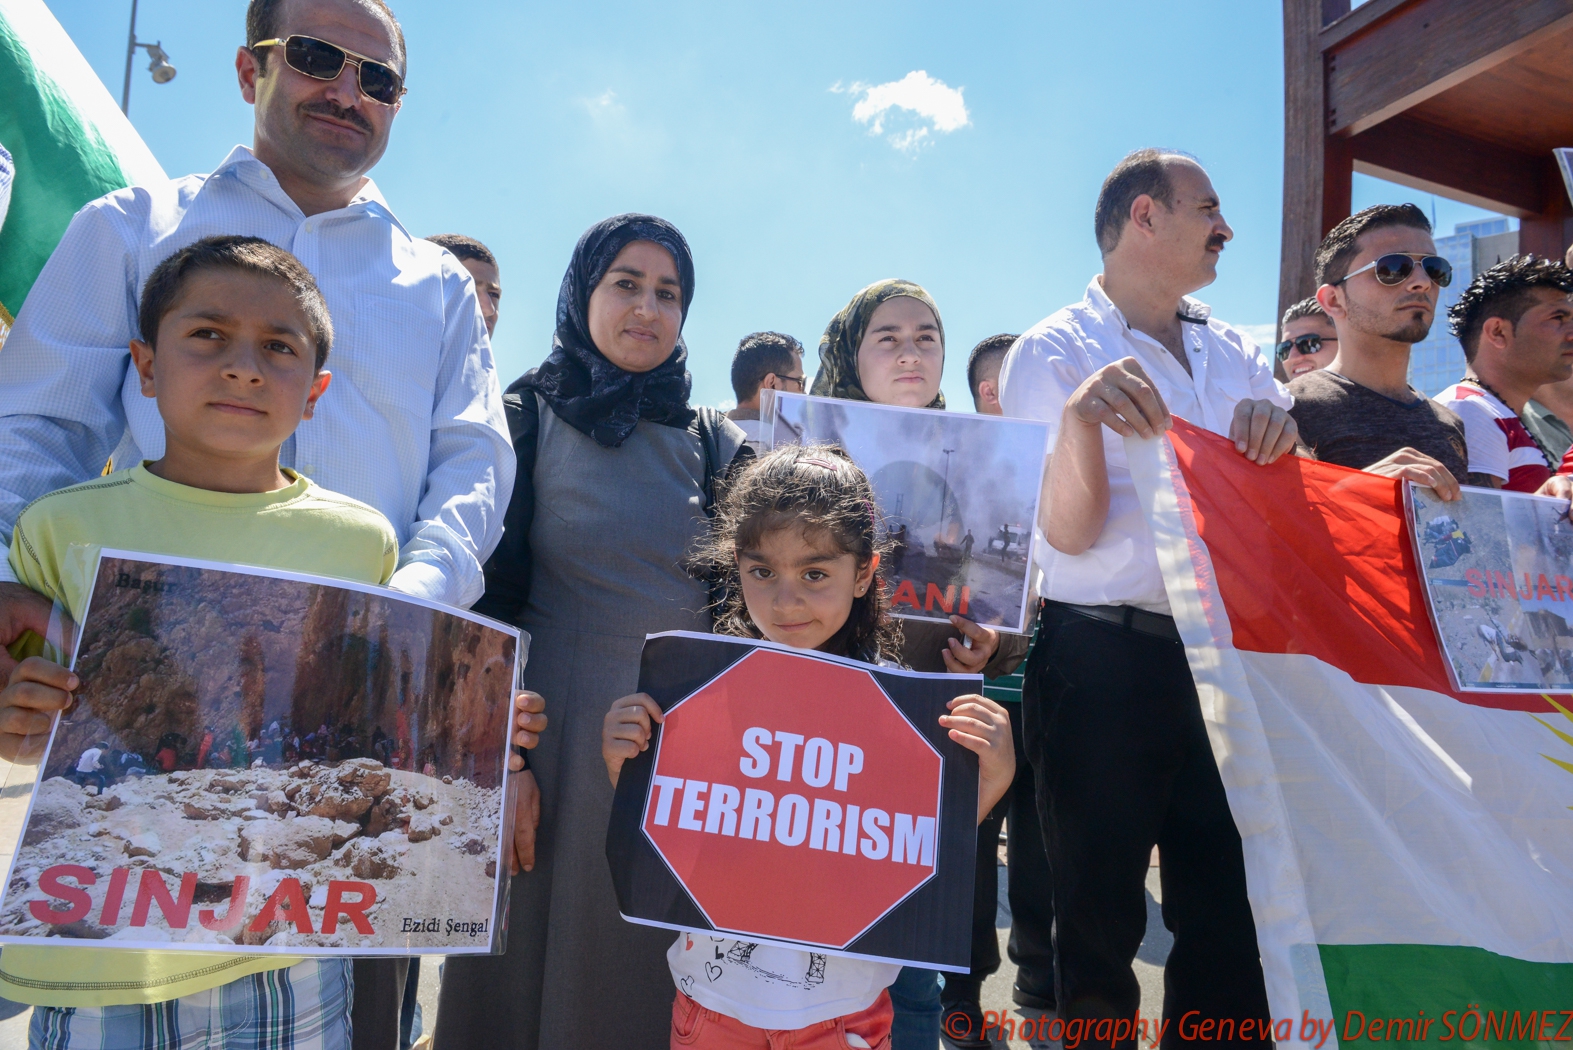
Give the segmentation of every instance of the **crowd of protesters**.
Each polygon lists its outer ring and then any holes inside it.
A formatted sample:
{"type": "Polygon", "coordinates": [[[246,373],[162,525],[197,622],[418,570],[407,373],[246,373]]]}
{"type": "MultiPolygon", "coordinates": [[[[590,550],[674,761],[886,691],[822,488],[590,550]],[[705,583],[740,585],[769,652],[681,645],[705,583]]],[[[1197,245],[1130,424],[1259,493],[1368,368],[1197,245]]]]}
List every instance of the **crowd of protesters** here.
{"type": "MultiPolygon", "coordinates": [[[[16,534],[50,525],[51,492],[106,498],[100,473],[174,497],[290,492],[353,507],[360,531],[311,519],[367,558],[339,571],[274,553],[277,566],[362,579],[516,623],[534,639],[518,712],[513,883],[506,953],[447,960],[435,1037],[438,1047],[889,1046],[902,1050],[984,1046],[981,983],[999,967],[994,871],[1002,826],[1007,845],[1016,1003],[1067,1018],[1132,1017],[1140,1003],[1132,964],[1145,932],[1147,868],[1157,846],[1173,947],[1165,972],[1165,1015],[1269,1017],[1241,851],[1121,437],[1161,435],[1175,415],[1226,437],[1263,468],[1290,453],[1413,482],[1455,500],[1464,484],[1573,497],[1573,276],[1564,262],[1518,255],[1478,275],[1447,316],[1467,360],[1459,381],[1432,400],[1408,385],[1409,350],[1430,332],[1451,273],[1419,208],[1381,204],[1338,223],[1315,254],[1315,286],[1283,314],[1276,354],[1266,353],[1192,295],[1213,282],[1231,230],[1205,168],[1182,153],[1145,148],[1125,156],[1104,182],[1091,223],[1103,264],[1080,298],[1024,331],[982,339],[964,362],[974,410],[1046,421],[1053,437],[1033,543],[1034,633],[1006,636],[956,615],[949,625],[907,623],[899,659],[912,669],[982,674],[1009,717],[1015,779],[980,823],[971,972],[957,975],[909,966],[859,1001],[833,1003],[788,1034],[749,1028],[698,994],[676,1015],[668,933],[621,919],[603,844],[612,798],[600,751],[607,703],[635,690],[645,634],[715,626],[708,585],[688,570],[717,495],[759,449],[760,391],[776,390],[941,411],[947,340],[938,303],[915,282],[875,280],[827,322],[811,381],[802,341],[782,332],[743,337],[730,367],[736,405],[729,413],[694,405],[683,328],[696,288],[696,263],[681,232],[655,216],[624,214],[593,225],[573,249],[559,292],[552,348],[541,364],[503,388],[490,350],[502,296],[499,260],[472,236],[410,237],[366,173],[383,157],[403,92],[405,38],[383,0],[250,0],[236,69],[256,134],[210,173],[109,194],[78,213],[30,293],[0,356],[0,533],[11,547],[0,580],[0,642],[45,634],[51,609],[16,534]],[[179,418],[159,341],[197,284],[222,303],[240,277],[286,287],[301,319],[252,339],[244,323],[207,311],[182,339],[317,358],[288,373],[299,397],[252,482],[216,477],[196,423],[179,418]]],[[[412,1041],[413,983],[406,960],[276,959],[236,972],[169,953],[69,948],[73,980],[51,983],[35,950],[4,949],[0,995],[34,1004],[32,1047],[282,1046],[389,1050],[412,1041]]],[[[163,740],[150,763],[98,743],[77,758],[74,778],[97,789],[134,772],[371,755],[390,765],[434,764],[382,732],[274,723],[249,738],[239,730],[163,740]]],[[[60,667],[1,657],[12,682],[0,699],[0,737],[10,753],[41,732],[79,683],[60,667]]],[[[275,364],[224,356],[213,389],[261,390],[275,364]]],[[[168,553],[247,560],[193,532],[171,538],[168,553]]]]}

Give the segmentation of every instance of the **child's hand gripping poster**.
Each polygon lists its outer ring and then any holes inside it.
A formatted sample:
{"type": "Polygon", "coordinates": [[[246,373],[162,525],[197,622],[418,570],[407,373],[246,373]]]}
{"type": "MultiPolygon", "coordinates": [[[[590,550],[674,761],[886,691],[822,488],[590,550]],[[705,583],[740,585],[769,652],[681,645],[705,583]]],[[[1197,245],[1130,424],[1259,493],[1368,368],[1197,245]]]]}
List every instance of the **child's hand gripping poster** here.
{"type": "Polygon", "coordinates": [[[882,572],[891,588],[891,614],[902,618],[945,622],[952,613],[1010,634],[1027,630],[1028,576],[1049,427],[1039,421],[899,407],[767,390],[762,392],[761,413],[768,445],[839,444],[869,477],[894,549],[882,572]]]}
{"type": "Polygon", "coordinates": [[[675,632],[647,637],[638,684],[666,713],[647,750],[621,768],[607,839],[607,853],[621,912],[631,922],[738,938],[743,946],[761,944],[964,972],[969,968],[977,816],[978,756],[951,740],[938,721],[950,699],[982,690],[979,676],[919,674],[746,639],[675,632]]]}
{"type": "Polygon", "coordinates": [[[510,835],[506,789],[509,724],[523,636],[498,622],[381,588],[292,573],[108,550],[101,553],[69,662],[81,683],[74,706],[58,718],[41,753],[13,768],[36,774],[23,828],[0,899],[0,943],[363,956],[502,952],[510,835]]]}

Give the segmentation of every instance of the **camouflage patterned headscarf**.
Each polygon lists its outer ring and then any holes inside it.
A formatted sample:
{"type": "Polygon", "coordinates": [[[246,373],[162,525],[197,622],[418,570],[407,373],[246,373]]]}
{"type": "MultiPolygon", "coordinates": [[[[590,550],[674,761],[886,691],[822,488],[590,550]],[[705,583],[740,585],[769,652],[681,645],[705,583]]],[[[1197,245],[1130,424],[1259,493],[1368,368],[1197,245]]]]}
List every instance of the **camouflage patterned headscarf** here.
{"type": "MultiPolygon", "coordinates": [[[[944,346],[944,328],[936,304],[920,285],[900,279],[885,279],[863,288],[830,322],[820,342],[820,365],[811,391],[812,395],[864,401],[871,400],[863,389],[857,367],[858,349],[874,312],[884,301],[900,296],[912,297],[930,308],[939,327],[941,345],[944,346]]],[[[945,405],[943,394],[939,393],[927,407],[943,409],[945,405]]]]}

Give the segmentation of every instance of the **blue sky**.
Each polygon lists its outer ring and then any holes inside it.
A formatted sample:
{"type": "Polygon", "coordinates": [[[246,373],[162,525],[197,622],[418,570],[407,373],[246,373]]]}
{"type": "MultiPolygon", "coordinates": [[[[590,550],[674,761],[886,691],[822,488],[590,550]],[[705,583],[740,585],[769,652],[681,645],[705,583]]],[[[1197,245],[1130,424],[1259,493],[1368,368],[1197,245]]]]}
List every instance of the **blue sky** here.
{"type": "MultiPolygon", "coordinates": [[[[730,357],[741,335],[760,329],[786,330],[808,345],[812,373],[824,324],[861,287],[884,276],[914,279],[933,293],[944,318],[949,355],[944,387],[952,406],[968,406],[964,354],[982,336],[1023,329],[1080,295],[1099,265],[1090,220],[1101,178],[1128,149],[1153,144],[1190,150],[1208,167],[1236,233],[1214,285],[1200,294],[1222,318],[1240,324],[1270,324],[1276,306],[1282,175],[1282,43],[1279,5],[1261,0],[1108,0],[1095,4],[1041,3],[696,2],[650,5],[543,4],[501,0],[392,0],[410,43],[409,93],[375,180],[412,234],[458,231],[482,238],[500,258],[505,292],[495,347],[505,385],[548,352],[557,289],[577,235],[603,216],[633,210],[659,213],[682,228],[696,254],[697,288],[686,331],[697,403],[726,404],[730,357]],[[861,123],[853,117],[858,101],[879,102],[915,70],[960,93],[961,120],[952,95],[929,89],[947,108],[925,117],[896,106],[861,123]]],[[[138,36],[162,42],[180,73],[169,85],[155,86],[138,61],[129,115],[169,174],[211,170],[234,143],[251,143],[251,112],[235,88],[233,54],[243,37],[244,0],[141,0],[138,36]]],[[[120,97],[130,0],[47,0],[114,96],[120,97]]],[[[1412,199],[1431,212],[1432,197],[1357,175],[1355,205],[1412,199]]],[[[1440,230],[1486,213],[1441,199],[1434,202],[1440,230]]]]}

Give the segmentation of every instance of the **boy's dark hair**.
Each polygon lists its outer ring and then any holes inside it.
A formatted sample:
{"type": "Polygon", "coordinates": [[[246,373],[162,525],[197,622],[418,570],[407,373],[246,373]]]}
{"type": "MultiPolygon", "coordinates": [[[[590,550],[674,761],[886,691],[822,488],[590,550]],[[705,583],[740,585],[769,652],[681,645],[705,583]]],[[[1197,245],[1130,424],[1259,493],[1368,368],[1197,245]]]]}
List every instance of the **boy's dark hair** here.
{"type": "MultiPolygon", "coordinates": [[[[716,633],[758,639],[764,635],[750,618],[743,596],[737,553],[755,547],[766,534],[790,526],[829,540],[835,550],[853,555],[861,570],[877,553],[886,565],[891,551],[868,478],[839,446],[830,445],[783,447],[753,461],[726,483],[717,503],[711,533],[701,547],[697,561],[700,571],[723,584],[726,595],[716,610],[716,633]]],[[[890,614],[882,567],[863,596],[855,598],[846,624],[824,647],[827,652],[871,662],[882,660],[900,663],[902,636],[899,624],[890,614]]]]}
{"type": "Polygon", "coordinates": [[[1397,205],[1381,204],[1368,207],[1341,221],[1329,232],[1315,252],[1315,279],[1318,286],[1337,283],[1347,275],[1351,263],[1358,254],[1357,240],[1367,232],[1390,227],[1408,227],[1431,233],[1433,228],[1422,210],[1415,205],[1406,203],[1397,205]]]}
{"type": "Polygon", "coordinates": [[[1171,211],[1174,199],[1174,188],[1168,166],[1176,160],[1195,160],[1189,154],[1175,150],[1142,147],[1127,154],[1106,178],[1100,191],[1095,210],[1095,237],[1101,253],[1106,256],[1114,250],[1129,219],[1131,206],[1140,195],[1147,195],[1171,211]]]}
{"type": "Polygon", "coordinates": [[[805,352],[802,344],[792,336],[781,333],[765,331],[748,334],[740,342],[731,365],[731,381],[737,400],[742,403],[757,394],[764,377],[769,374],[785,375],[805,352]]]}
{"type": "Polygon", "coordinates": [[[967,378],[972,396],[975,402],[979,395],[979,385],[982,379],[982,372],[998,357],[1002,357],[1020,336],[1002,333],[985,338],[972,348],[969,354],[967,366],[967,378]]]}
{"type": "MultiPolygon", "coordinates": [[[[286,0],[249,0],[246,17],[246,42],[248,49],[259,41],[277,38],[280,34],[280,14],[286,0]]],[[[407,53],[402,27],[384,0],[353,0],[361,7],[386,20],[392,30],[394,45],[394,59],[402,76],[407,71],[407,53]]],[[[257,54],[258,65],[265,68],[267,59],[265,51],[257,54]]]]}
{"type": "Polygon", "coordinates": [[[1535,288],[1549,288],[1573,294],[1573,271],[1559,261],[1527,254],[1515,255],[1477,275],[1448,311],[1450,329],[1462,344],[1467,360],[1472,362],[1477,352],[1484,323],[1492,317],[1502,318],[1514,327],[1536,302],[1535,288]]]}
{"type": "Polygon", "coordinates": [[[202,272],[217,269],[229,269],[273,279],[288,285],[307,318],[316,353],[316,369],[320,371],[330,352],[333,336],[331,319],[324,299],[311,273],[288,251],[260,238],[230,235],[203,238],[178,251],[159,264],[149,276],[144,286],[138,313],[138,322],[142,337],[155,351],[159,324],[175,305],[190,277],[202,272]]]}
{"type": "Polygon", "coordinates": [[[1314,295],[1293,304],[1285,311],[1282,317],[1279,330],[1281,339],[1284,328],[1293,321],[1315,316],[1326,318],[1326,313],[1314,295]]]}
{"type": "Polygon", "coordinates": [[[466,260],[475,260],[494,267],[498,266],[495,256],[486,246],[476,239],[462,234],[450,233],[429,236],[423,239],[445,248],[462,262],[466,260]]]}

